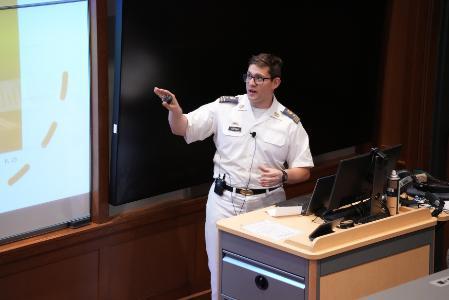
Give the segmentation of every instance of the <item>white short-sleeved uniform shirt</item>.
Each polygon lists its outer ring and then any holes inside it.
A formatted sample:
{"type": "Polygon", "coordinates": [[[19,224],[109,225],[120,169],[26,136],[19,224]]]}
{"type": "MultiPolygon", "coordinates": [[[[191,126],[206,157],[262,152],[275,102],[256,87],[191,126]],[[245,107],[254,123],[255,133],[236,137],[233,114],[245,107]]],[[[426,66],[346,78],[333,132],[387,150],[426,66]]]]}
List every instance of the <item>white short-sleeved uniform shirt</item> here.
{"type": "Polygon", "coordinates": [[[284,161],[288,164],[289,168],[300,167],[313,167],[313,161],[309,146],[309,138],[298,117],[287,109],[274,98],[272,105],[261,117],[255,118],[247,94],[234,97],[222,97],[211,103],[204,105],[186,115],[188,122],[185,138],[187,143],[203,140],[213,134],[216,147],[216,152],[214,156],[214,177],[226,175],[225,179],[228,184],[236,187],[261,188],[258,182],[260,175],[259,165],[280,169],[284,169],[284,161]]]}

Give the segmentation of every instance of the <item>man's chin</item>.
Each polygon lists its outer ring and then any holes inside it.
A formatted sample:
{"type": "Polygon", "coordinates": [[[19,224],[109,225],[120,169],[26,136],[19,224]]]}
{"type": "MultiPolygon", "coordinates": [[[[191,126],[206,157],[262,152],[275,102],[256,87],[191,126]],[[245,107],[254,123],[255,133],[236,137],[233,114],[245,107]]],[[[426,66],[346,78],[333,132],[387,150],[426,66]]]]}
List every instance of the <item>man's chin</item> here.
{"type": "Polygon", "coordinates": [[[257,99],[257,96],[254,94],[247,94],[249,100],[253,101],[257,99]]]}

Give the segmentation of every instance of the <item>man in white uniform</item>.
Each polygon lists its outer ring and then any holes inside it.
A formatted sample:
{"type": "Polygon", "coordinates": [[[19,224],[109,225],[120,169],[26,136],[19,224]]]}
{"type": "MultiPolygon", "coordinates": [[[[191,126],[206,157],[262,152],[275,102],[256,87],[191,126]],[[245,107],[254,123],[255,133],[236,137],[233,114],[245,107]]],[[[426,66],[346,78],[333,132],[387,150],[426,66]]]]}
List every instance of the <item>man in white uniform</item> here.
{"type": "Polygon", "coordinates": [[[308,179],[313,162],[309,146],[308,136],[297,116],[277,101],[274,92],[281,82],[281,74],[282,60],[275,55],[263,53],[250,58],[247,72],[243,77],[246,84],[246,94],[233,97],[224,96],[211,103],[202,106],[189,114],[184,114],[174,94],[169,91],[155,87],[154,92],[165,101],[161,104],[169,110],[169,123],[173,134],[184,136],[187,143],[205,139],[213,134],[216,151],[214,158],[214,183],[210,189],[207,202],[205,232],[207,254],[211,278],[212,299],[218,299],[220,293],[218,280],[219,262],[218,231],[215,223],[221,219],[257,209],[285,200],[284,183],[298,183],[308,179]]]}

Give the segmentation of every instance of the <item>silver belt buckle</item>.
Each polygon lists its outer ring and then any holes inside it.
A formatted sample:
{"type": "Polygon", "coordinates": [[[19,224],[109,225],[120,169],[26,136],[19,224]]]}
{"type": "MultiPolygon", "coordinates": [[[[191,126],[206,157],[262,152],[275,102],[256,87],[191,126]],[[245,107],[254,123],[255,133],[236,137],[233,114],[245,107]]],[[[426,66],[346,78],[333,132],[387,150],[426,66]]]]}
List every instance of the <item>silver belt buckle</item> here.
{"type": "Polygon", "coordinates": [[[245,196],[252,196],[254,194],[252,190],[250,189],[249,189],[244,188],[240,189],[239,193],[240,191],[240,195],[241,194],[245,196]]]}

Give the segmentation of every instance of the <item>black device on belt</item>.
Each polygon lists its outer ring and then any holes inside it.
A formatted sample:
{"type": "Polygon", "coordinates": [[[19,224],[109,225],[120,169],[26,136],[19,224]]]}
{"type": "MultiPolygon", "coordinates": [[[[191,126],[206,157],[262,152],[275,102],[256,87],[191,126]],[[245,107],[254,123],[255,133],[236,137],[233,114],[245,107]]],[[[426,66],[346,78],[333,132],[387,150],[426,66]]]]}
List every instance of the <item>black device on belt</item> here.
{"type": "MultiPolygon", "coordinates": [[[[281,186],[277,186],[275,187],[263,189],[255,189],[239,188],[235,188],[235,192],[245,196],[250,196],[265,193],[271,191],[272,191],[280,187],[281,186]]],[[[223,187],[224,189],[229,191],[232,192],[234,191],[234,187],[229,186],[226,184],[224,184],[223,187]]]]}

